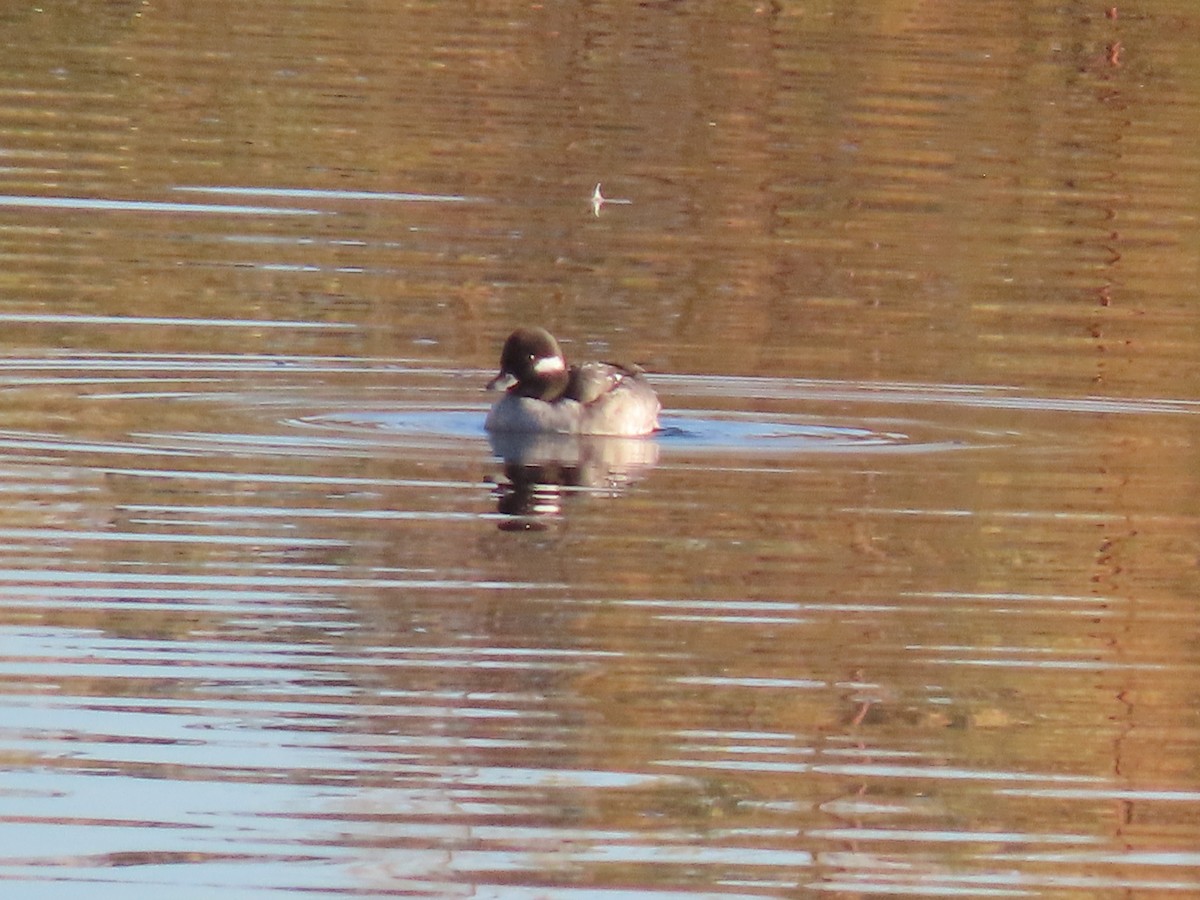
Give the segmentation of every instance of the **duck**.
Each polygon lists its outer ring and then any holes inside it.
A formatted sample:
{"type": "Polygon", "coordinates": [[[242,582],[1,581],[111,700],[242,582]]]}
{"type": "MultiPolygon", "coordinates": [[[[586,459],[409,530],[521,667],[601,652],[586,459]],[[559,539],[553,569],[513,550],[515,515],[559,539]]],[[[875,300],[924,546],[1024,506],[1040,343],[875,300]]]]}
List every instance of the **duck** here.
{"type": "Polygon", "coordinates": [[[659,429],[660,401],[639,367],[606,362],[590,362],[569,366],[557,341],[546,329],[539,327],[521,327],[511,333],[502,347],[499,372],[487,385],[488,390],[506,392],[493,405],[485,421],[485,429],[491,433],[564,434],[632,437],[648,435],[659,429]]]}

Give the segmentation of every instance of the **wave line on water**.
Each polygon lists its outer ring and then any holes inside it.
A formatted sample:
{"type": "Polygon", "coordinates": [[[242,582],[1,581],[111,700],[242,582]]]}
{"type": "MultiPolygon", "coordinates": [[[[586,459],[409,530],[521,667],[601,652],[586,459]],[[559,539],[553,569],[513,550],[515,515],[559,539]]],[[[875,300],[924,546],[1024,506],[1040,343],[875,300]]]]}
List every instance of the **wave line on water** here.
{"type": "Polygon", "coordinates": [[[320,189],[220,186],[200,186],[182,185],[172,188],[177,191],[184,192],[238,196],[346,200],[453,203],[481,202],[481,198],[474,198],[462,195],[448,194],[432,194],[401,192],[383,192],[360,190],[328,190],[320,189]]]}
{"type": "Polygon", "coordinates": [[[455,590],[560,591],[567,586],[561,582],[500,581],[492,579],[443,579],[424,577],[368,577],[325,575],[243,575],[216,573],[206,573],[199,575],[157,572],[142,574],[115,573],[99,571],[64,571],[0,568],[0,594],[35,585],[41,590],[74,590],[79,585],[117,585],[126,587],[149,583],[161,588],[164,584],[200,587],[307,588],[327,589],[334,588],[386,588],[455,590]]]}
{"type": "Polygon", "coordinates": [[[351,329],[359,327],[352,323],[316,322],[297,320],[228,319],[173,317],[97,315],[91,314],[40,314],[0,313],[0,322],[43,324],[130,325],[146,325],[224,327],[232,328],[351,329]]]}
{"type": "Polygon", "coordinates": [[[254,206],[248,205],[187,203],[56,196],[0,195],[0,206],[20,208],[62,209],[101,211],[155,212],[242,215],[321,215],[322,211],[315,209],[288,207],[254,206]]]}
{"type": "Polygon", "coordinates": [[[1200,401],[1186,398],[1155,398],[1083,396],[1079,397],[1042,397],[1023,394],[1015,387],[1001,385],[927,384],[900,382],[859,382],[839,380],[782,378],[759,376],[709,376],[653,374],[651,380],[678,394],[695,396],[752,397],[763,399],[775,399],[955,406],[1045,412],[1133,414],[1200,414],[1200,401]]]}

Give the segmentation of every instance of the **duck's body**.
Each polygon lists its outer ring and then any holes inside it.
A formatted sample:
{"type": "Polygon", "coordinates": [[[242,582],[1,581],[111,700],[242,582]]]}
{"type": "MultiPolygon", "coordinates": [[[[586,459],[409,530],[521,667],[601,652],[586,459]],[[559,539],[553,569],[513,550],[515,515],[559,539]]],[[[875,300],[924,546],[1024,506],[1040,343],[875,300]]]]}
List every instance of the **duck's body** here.
{"type": "Polygon", "coordinates": [[[507,391],[494,405],[485,422],[485,429],[495,432],[544,433],[621,436],[639,436],[648,434],[658,429],[659,400],[637,367],[598,362],[568,366],[555,338],[542,328],[521,328],[510,335],[503,347],[500,372],[488,385],[489,389],[507,391]]]}

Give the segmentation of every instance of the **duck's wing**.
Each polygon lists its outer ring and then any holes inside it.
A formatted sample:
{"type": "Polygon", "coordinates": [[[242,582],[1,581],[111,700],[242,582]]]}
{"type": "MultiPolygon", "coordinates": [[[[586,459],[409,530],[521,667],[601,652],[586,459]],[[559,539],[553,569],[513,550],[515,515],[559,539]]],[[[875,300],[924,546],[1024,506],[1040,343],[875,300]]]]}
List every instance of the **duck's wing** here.
{"type": "Polygon", "coordinates": [[[613,391],[625,380],[638,378],[642,372],[640,367],[602,362],[592,362],[571,367],[570,376],[564,396],[586,405],[613,391]]]}

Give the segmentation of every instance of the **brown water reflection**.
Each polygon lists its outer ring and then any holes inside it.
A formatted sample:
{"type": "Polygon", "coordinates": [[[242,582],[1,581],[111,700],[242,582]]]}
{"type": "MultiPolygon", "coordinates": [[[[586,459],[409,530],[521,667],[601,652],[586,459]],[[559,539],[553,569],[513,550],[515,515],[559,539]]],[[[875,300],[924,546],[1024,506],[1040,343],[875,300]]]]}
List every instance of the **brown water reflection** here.
{"type": "Polygon", "coordinates": [[[1175,2],[1153,9],[888,3],[871,10],[796,4],[495,7],[304,4],[165,4],[48,5],[0,13],[0,327],[0,493],[0,876],[23,897],[277,896],[669,897],[914,896],[1158,897],[1200,893],[1196,701],[1196,312],[1195,11],[1175,2]],[[516,322],[541,322],[568,340],[568,353],[644,361],[667,407],[663,435],[629,446],[491,447],[481,428],[498,343],[516,322]],[[590,204],[595,183],[620,203],[590,204]]]}

